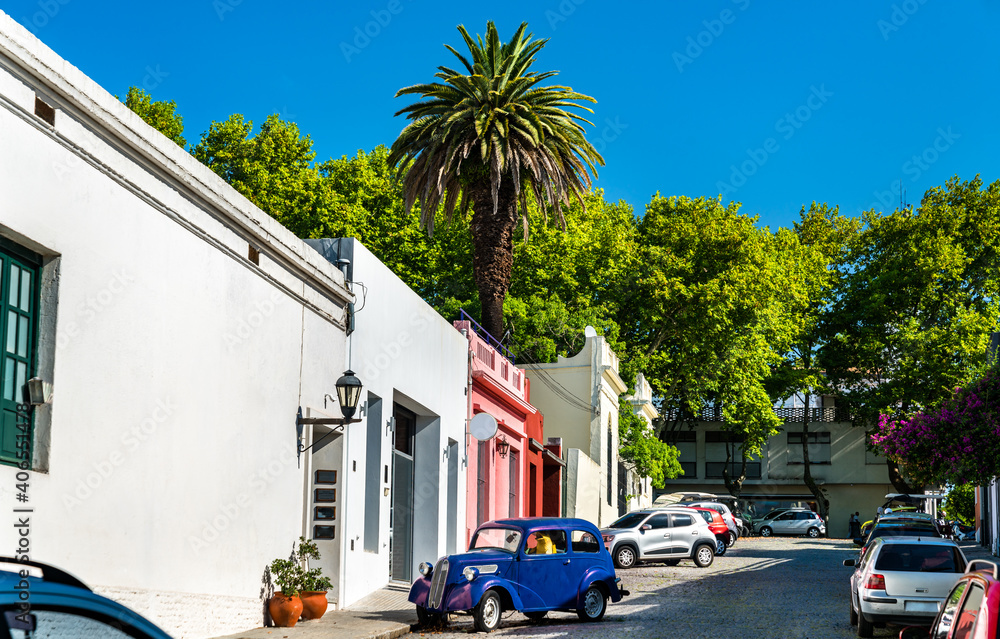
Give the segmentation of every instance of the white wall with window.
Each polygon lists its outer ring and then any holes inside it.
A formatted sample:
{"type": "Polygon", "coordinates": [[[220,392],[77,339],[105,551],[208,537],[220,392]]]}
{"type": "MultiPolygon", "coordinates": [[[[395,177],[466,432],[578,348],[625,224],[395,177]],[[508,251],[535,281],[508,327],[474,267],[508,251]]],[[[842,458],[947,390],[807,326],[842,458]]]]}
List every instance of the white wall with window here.
{"type": "MultiPolygon", "coordinates": [[[[29,557],[66,569],[99,591],[132,607],[178,637],[213,636],[261,625],[266,566],[275,558],[286,557],[299,536],[313,533],[305,516],[311,484],[311,455],[297,456],[296,412],[316,416],[345,368],[345,307],[351,298],[340,271],[316,253],[9,18],[0,13],[0,297],[0,408],[3,414],[0,459],[0,496],[10,512],[20,461],[31,468],[25,490],[30,512],[29,557]],[[23,403],[25,378],[40,377],[50,395],[29,413],[23,403]],[[210,606],[214,614],[190,614],[198,606],[210,606]]],[[[18,530],[0,526],[0,544],[9,555],[19,546],[18,530]]]]}

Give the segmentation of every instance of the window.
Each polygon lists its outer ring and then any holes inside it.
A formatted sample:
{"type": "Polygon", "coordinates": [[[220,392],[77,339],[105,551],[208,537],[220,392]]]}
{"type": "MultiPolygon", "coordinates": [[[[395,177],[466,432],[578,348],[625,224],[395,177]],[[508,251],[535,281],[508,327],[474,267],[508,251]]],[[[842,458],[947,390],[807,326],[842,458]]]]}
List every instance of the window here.
{"type": "Polygon", "coordinates": [[[813,512],[796,512],[796,520],[812,520],[815,518],[813,512]]]}
{"type": "Polygon", "coordinates": [[[954,618],[959,604],[968,582],[964,581],[960,581],[954,588],[945,601],[940,620],[938,624],[936,633],[934,634],[933,639],[946,639],[951,629],[954,618]]]}
{"type": "Polygon", "coordinates": [[[671,527],[686,527],[693,526],[695,522],[691,515],[685,514],[670,514],[671,522],[671,527]]]}
{"type": "Polygon", "coordinates": [[[955,620],[955,629],[953,635],[953,639],[967,639],[973,636],[973,632],[984,596],[984,589],[977,584],[970,584],[969,591],[955,620]]]}
{"type": "Polygon", "coordinates": [[[115,619],[83,608],[71,608],[64,610],[48,610],[38,609],[33,606],[32,614],[20,615],[11,610],[5,610],[4,616],[10,626],[11,638],[52,636],[68,639],[88,639],[94,637],[100,637],[110,639],[148,639],[149,635],[128,625],[128,619],[115,619]]]}
{"type": "Polygon", "coordinates": [[[542,530],[531,533],[526,540],[525,554],[533,555],[556,554],[566,553],[567,549],[566,534],[564,530],[557,530],[542,530]]]}
{"type": "Polygon", "coordinates": [[[601,545],[593,534],[585,531],[573,530],[571,534],[572,549],[574,553],[598,553],[601,549],[601,545]]]}
{"type": "Polygon", "coordinates": [[[680,453],[679,460],[685,478],[697,478],[697,453],[696,432],[692,431],[681,431],[676,434],[676,446],[680,453]]]}
{"type": "MultiPolygon", "coordinates": [[[[810,464],[831,464],[831,434],[827,432],[809,432],[808,437],[808,448],[810,464]]],[[[803,464],[802,448],[803,438],[803,432],[787,432],[788,452],[788,465],[803,464]]]]}
{"type": "Polygon", "coordinates": [[[40,256],[0,238],[0,342],[3,352],[0,361],[0,463],[16,464],[21,450],[21,459],[31,459],[32,425],[30,414],[26,409],[25,384],[35,373],[35,346],[38,321],[39,275],[41,260],[40,256]]]}
{"type": "Polygon", "coordinates": [[[518,506],[519,490],[519,470],[517,453],[515,449],[511,448],[509,454],[508,506],[509,517],[517,517],[520,515],[518,506]]]}
{"type": "Polygon", "coordinates": [[[609,414],[607,433],[607,504],[613,504],[613,459],[614,455],[612,423],[611,417],[609,414]]]}
{"type": "Polygon", "coordinates": [[[369,552],[378,552],[379,546],[379,524],[380,506],[383,493],[383,485],[381,481],[382,451],[383,432],[382,427],[382,399],[369,392],[367,396],[366,433],[365,491],[364,532],[363,549],[369,552]]]}
{"type": "Polygon", "coordinates": [[[658,514],[650,518],[646,523],[648,526],[649,524],[653,530],[668,528],[670,524],[669,514],[658,514]]]}

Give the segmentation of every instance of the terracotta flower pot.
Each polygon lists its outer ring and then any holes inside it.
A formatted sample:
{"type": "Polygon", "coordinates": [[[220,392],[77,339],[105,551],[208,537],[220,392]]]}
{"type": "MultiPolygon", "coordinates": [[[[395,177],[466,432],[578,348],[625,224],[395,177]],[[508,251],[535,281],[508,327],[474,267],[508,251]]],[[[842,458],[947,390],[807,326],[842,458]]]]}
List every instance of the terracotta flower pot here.
{"type": "Polygon", "coordinates": [[[301,591],[300,596],[303,607],[302,618],[307,620],[312,619],[317,619],[323,616],[327,610],[328,604],[326,591],[301,591]]]}
{"type": "Polygon", "coordinates": [[[268,610],[273,622],[276,627],[294,627],[303,611],[303,604],[301,599],[297,596],[286,596],[277,591],[271,598],[268,603],[268,610]]]}

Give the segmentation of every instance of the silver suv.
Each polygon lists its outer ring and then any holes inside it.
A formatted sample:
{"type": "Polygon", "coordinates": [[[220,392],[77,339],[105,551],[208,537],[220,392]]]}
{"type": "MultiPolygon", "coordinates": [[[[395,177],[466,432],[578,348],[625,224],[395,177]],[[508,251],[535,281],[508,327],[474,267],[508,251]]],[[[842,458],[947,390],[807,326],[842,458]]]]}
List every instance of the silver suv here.
{"type": "Polygon", "coordinates": [[[681,559],[691,559],[698,567],[706,567],[712,564],[716,552],[717,540],[697,510],[681,507],[670,507],[665,509],[655,509],[636,511],[625,515],[601,531],[604,543],[618,568],[629,568],[641,561],[662,561],[670,565],[676,565],[681,559]]]}
{"type": "Polygon", "coordinates": [[[770,519],[765,519],[755,523],[754,528],[761,536],[768,537],[775,534],[804,535],[814,538],[818,537],[826,533],[825,522],[814,512],[808,509],[789,509],[770,519]]]}

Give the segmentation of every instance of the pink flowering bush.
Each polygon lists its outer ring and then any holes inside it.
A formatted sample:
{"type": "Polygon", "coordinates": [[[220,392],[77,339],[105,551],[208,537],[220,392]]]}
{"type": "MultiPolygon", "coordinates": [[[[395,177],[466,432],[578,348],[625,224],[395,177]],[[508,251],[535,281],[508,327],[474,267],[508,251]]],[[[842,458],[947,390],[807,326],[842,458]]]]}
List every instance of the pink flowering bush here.
{"type": "Polygon", "coordinates": [[[992,370],[966,388],[956,389],[954,395],[935,411],[920,413],[909,419],[893,420],[881,414],[878,426],[871,436],[871,443],[880,454],[895,460],[904,466],[906,472],[918,482],[959,485],[968,483],[983,485],[1000,475],[1000,373],[992,370]]]}

